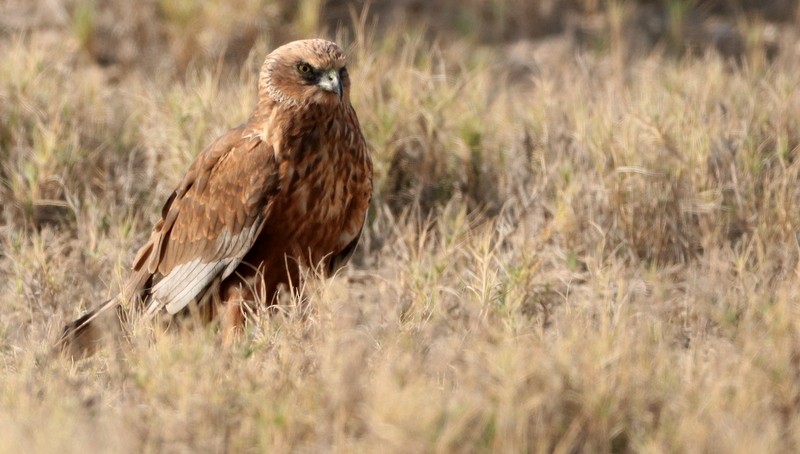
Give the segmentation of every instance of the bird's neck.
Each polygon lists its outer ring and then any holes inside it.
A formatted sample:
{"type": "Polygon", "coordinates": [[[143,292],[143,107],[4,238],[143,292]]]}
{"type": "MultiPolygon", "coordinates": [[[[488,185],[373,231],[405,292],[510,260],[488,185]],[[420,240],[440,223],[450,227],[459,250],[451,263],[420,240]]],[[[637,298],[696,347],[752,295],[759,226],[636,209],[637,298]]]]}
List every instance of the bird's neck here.
{"type": "Polygon", "coordinates": [[[301,152],[307,148],[312,148],[324,142],[337,141],[345,132],[340,130],[345,126],[346,107],[344,104],[333,106],[328,106],[316,104],[309,104],[298,107],[294,106],[288,106],[274,103],[261,103],[249,120],[247,129],[252,136],[258,135],[266,142],[272,145],[279,151],[291,149],[301,152]]]}

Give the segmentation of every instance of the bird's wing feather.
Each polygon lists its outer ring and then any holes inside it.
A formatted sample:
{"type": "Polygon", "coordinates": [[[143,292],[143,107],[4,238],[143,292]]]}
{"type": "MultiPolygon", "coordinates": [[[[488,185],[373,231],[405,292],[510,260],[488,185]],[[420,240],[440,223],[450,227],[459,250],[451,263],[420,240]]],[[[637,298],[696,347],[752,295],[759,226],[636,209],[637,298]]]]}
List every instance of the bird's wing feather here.
{"type": "Polygon", "coordinates": [[[176,190],[164,206],[161,219],[154,228],[149,241],[140,250],[134,262],[134,271],[146,270],[155,277],[147,312],[152,314],[164,307],[173,314],[179,311],[195,298],[219,275],[224,278],[232,272],[252,246],[269,215],[273,196],[278,190],[278,169],[272,147],[257,138],[242,137],[242,127],[230,131],[215,141],[199,155],[176,190]]]}

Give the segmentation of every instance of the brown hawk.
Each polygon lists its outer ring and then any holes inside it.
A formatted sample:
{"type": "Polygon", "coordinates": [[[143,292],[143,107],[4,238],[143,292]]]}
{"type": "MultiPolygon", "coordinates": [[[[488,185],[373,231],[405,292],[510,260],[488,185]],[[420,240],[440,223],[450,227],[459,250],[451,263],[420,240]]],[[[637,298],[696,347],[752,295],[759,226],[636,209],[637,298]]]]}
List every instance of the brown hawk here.
{"type": "Polygon", "coordinates": [[[345,54],[335,43],[320,39],[295,41],[277,48],[265,58],[258,80],[258,103],[251,117],[243,124],[223,134],[200,153],[166,203],[148,241],[139,250],[133,262],[132,271],[119,296],[103,304],[67,326],[59,343],[74,353],[90,353],[101,336],[96,322],[99,315],[132,301],[146,314],[186,312],[190,304],[205,308],[207,321],[219,317],[226,340],[244,323],[244,305],[263,295],[269,304],[282,284],[298,286],[302,269],[320,267],[327,276],[347,261],[355,248],[363,226],[372,191],[372,164],[356,114],[349,100],[350,86],[345,54]]]}

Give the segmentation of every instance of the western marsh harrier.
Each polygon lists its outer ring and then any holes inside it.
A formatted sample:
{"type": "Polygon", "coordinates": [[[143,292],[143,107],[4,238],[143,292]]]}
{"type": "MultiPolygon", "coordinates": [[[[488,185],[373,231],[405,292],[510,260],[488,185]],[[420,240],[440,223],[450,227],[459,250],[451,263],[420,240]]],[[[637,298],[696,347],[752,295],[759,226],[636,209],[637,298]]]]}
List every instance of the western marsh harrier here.
{"type": "Polygon", "coordinates": [[[258,103],[251,117],[243,124],[223,134],[200,153],[166,203],[148,241],[137,252],[130,276],[117,296],[67,326],[58,344],[75,354],[91,353],[101,336],[98,316],[129,302],[146,315],[164,312],[175,315],[197,306],[206,322],[219,317],[226,340],[244,323],[244,306],[263,294],[269,304],[282,284],[298,285],[302,268],[321,268],[327,276],[347,261],[355,248],[363,226],[372,191],[372,164],[355,112],[349,101],[350,83],[344,52],[334,43],[318,39],[291,42],[272,51],[263,63],[258,82],[258,103]]]}

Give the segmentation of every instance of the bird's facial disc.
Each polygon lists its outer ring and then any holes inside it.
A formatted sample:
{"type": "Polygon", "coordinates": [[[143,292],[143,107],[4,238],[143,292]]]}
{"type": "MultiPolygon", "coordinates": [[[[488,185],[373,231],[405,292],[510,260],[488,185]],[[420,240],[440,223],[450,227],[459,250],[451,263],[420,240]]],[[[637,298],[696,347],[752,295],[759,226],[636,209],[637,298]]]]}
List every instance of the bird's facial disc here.
{"type": "Polygon", "coordinates": [[[336,44],[325,40],[314,39],[293,42],[280,47],[272,52],[265,61],[259,81],[259,90],[260,96],[268,97],[283,104],[296,105],[320,104],[332,107],[348,101],[350,82],[346,67],[346,56],[336,44]]]}

